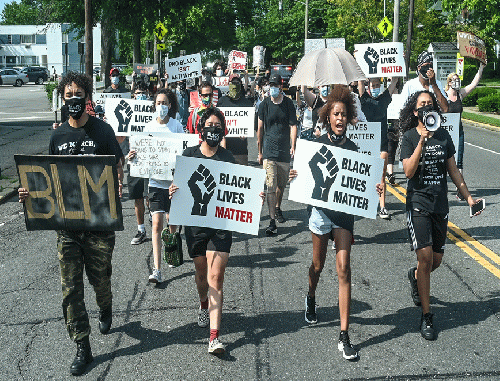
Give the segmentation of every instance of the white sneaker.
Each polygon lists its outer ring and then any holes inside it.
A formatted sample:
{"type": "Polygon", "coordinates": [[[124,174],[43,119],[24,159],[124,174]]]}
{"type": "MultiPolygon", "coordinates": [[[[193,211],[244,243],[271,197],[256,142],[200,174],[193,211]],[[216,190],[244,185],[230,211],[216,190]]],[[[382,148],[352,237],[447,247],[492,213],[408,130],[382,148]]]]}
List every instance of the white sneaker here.
{"type": "Polygon", "coordinates": [[[215,338],[215,339],[209,342],[208,353],[215,354],[223,354],[225,351],[225,347],[219,339],[220,338],[215,338]]]}
{"type": "Polygon", "coordinates": [[[209,324],[209,313],[208,309],[203,309],[200,307],[198,311],[198,326],[203,327],[207,327],[209,324]]]}
{"type": "Polygon", "coordinates": [[[152,283],[160,283],[162,282],[161,271],[157,269],[154,269],[152,274],[149,277],[149,282],[152,283]]]}
{"type": "Polygon", "coordinates": [[[379,217],[383,219],[390,219],[390,216],[386,209],[387,208],[381,208],[379,213],[379,217]]]}

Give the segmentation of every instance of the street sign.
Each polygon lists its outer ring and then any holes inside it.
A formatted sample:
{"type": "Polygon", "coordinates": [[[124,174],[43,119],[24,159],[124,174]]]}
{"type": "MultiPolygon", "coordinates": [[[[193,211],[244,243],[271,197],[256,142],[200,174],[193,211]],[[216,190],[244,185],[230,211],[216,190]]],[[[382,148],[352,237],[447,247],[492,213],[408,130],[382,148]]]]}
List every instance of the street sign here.
{"type": "Polygon", "coordinates": [[[392,23],[390,21],[387,17],[384,17],[380,23],[377,26],[380,31],[384,37],[385,37],[392,31],[393,27],[392,23]]]}
{"type": "Polygon", "coordinates": [[[157,45],[157,50],[161,51],[162,50],[166,50],[166,44],[162,43],[158,44],[157,45]]]}
{"type": "Polygon", "coordinates": [[[154,32],[157,38],[161,41],[167,33],[168,31],[167,29],[162,22],[158,22],[155,28],[154,32]]]}

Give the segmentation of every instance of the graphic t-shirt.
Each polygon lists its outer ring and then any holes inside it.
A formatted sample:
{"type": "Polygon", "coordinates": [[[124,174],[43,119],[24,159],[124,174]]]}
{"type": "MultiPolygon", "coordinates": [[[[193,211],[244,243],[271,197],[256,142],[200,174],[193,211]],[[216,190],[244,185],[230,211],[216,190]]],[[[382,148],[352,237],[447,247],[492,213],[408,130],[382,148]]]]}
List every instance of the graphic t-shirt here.
{"type": "MultiPolygon", "coordinates": [[[[230,150],[234,155],[247,155],[248,151],[247,138],[233,137],[226,137],[226,149],[230,150]]],[[[253,107],[253,101],[241,95],[238,100],[234,100],[227,96],[223,96],[218,100],[217,107],[253,107]]]]}
{"type": "Polygon", "coordinates": [[[283,95],[283,101],[279,104],[272,103],[271,96],[263,100],[259,107],[258,118],[264,122],[263,151],[263,159],[268,159],[280,162],[290,162],[291,157],[290,152],[290,126],[297,125],[297,118],[295,108],[291,99],[283,95]]]}
{"type": "MultiPolygon", "coordinates": [[[[412,178],[408,179],[407,186],[406,207],[409,209],[418,208],[433,213],[447,214],[449,210],[447,194],[447,160],[455,154],[455,149],[450,135],[445,129],[439,128],[427,141],[424,148],[424,169],[422,175],[422,156],[420,159],[418,167],[412,178]]],[[[400,160],[407,159],[411,157],[417,146],[420,139],[420,136],[415,127],[405,133],[402,138],[400,160]]]]}

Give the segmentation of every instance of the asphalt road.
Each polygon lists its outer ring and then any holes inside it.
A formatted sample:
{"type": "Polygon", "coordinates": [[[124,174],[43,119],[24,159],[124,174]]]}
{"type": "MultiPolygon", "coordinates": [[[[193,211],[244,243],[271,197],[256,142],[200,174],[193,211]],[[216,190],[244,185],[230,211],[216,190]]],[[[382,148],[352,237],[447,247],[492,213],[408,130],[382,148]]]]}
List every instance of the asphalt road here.
{"type": "MultiPolygon", "coordinates": [[[[258,237],[235,234],[224,285],[225,295],[221,337],[228,351],[221,359],[207,354],[209,331],[196,325],[197,295],[194,283],[194,265],[190,259],[176,269],[163,268],[164,282],[157,288],[147,282],[152,265],[151,241],[135,247],[129,244],[136,230],[133,202],[124,197],[125,231],[118,232],[113,261],[114,322],[111,331],[106,337],[98,333],[97,310],[92,289],[86,281],[86,300],[92,327],[91,342],[95,361],[82,379],[103,380],[181,379],[186,380],[248,380],[259,379],[380,380],[384,379],[407,380],[500,380],[500,297],[499,170],[500,166],[499,133],[466,126],[465,178],[474,195],[486,197],[487,209],[481,216],[469,219],[467,206],[456,199],[450,185],[450,221],[458,228],[451,230],[442,265],[431,277],[431,301],[439,336],[435,342],[425,341],[418,332],[420,312],[411,302],[406,272],[415,262],[415,255],[409,249],[403,205],[400,199],[405,186],[401,170],[397,169],[397,180],[402,187],[391,187],[387,205],[392,217],[391,221],[360,219],[355,224],[355,243],[351,255],[352,277],[351,340],[360,352],[359,362],[346,362],[337,349],[339,325],[337,280],[334,257],[331,250],[317,290],[318,324],[309,327],[304,320],[304,297],[307,291],[307,273],[311,258],[311,238],[307,228],[305,205],[285,200],[283,208],[287,222],[278,226],[278,236],[269,238],[262,233],[270,218],[265,207],[261,217],[261,230],[258,237]]],[[[20,380],[69,379],[69,368],[76,346],[68,339],[62,316],[59,274],[54,231],[27,232],[19,203],[12,199],[0,208],[0,380],[20,380]]],[[[31,107],[42,104],[38,93],[27,92],[23,104],[13,99],[15,93],[9,89],[9,99],[5,98],[5,87],[0,87],[0,118],[17,106],[16,112],[29,116],[31,107]]],[[[5,145],[9,152],[37,152],[49,140],[42,128],[32,139],[17,137],[2,146],[2,160],[6,160],[5,145]]],[[[3,125],[21,135],[34,132],[31,123],[3,125]]],[[[256,157],[255,141],[250,142],[250,160],[256,157]]]]}

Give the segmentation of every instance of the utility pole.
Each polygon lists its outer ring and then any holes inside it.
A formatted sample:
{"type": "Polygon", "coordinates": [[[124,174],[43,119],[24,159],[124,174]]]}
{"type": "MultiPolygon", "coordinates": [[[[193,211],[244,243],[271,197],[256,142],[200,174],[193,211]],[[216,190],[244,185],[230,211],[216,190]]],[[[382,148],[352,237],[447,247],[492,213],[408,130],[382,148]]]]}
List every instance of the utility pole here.
{"type": "Polygon", "coordinates": [[[92,4],[91,0],[85,0],[85,74],[89,75],[92,79],[93,71],[93,31],[92,26],[93,28],[92,11],[92,4]]]}
{"type": "Polygon", "coordinates": [[[308,6],[309,0],[306,0],[305,5],[305,39],[308,39],[308,6]]]}
{"type": "Polygon", "coordinates": [[[411,43],[413,27],[414,9],[414,0],[410,0],[409,3],[409,13],[408,30],[406,46],[406,55],[405,60],[407,71],[406,81],[409,77],[409,66],[411,50],[411,43]]]}
{"type": "Polygon", "coordinates": [[[395,0],[394,3],[394,21],[393,38],[393,42],[398,42],[399,40],[399,22],[400,4],[400,0],[395,0]]]}

